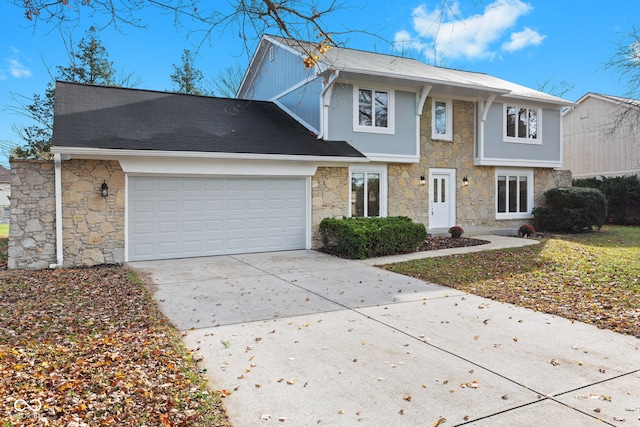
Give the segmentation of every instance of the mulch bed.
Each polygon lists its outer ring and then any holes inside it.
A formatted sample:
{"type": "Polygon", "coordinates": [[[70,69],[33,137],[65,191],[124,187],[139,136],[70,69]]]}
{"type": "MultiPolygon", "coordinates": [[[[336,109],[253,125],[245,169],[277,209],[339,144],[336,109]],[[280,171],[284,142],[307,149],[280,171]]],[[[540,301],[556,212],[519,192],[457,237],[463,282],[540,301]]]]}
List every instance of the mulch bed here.
{"type": "Polygon", "coordinates": [[[489,241],[478,239],[461,237],[459,238],[454,238],[442,236],[435,237],[428,237],[417,250],[417,252],[455,248],[468,247],[482,245],[490,243],[489,241]]]}

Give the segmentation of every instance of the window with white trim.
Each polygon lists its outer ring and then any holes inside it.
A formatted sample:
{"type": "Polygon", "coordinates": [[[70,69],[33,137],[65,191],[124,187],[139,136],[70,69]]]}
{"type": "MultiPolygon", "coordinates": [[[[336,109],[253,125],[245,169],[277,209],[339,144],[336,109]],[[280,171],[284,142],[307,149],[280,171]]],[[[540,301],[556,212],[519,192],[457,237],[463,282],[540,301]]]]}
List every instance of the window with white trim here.
{"type": "Polygon", "coordinates": [[[387,176],[385,167],[370,167],[366,168],[350,168],[350,217],[384,217],[387,215],[386,196],[387,176]]]}
{"type": "Polygon", "coordinates": [[[442,100],[433,98],[432,103],[432,140],[443,140],[452,141],[453,137],[452,126],[453,128],[452,119],[452,100],[442,100]]]}
{"type": "Polygon", "coordinates": [[[505,124],[504,125],[504,135],[505,141],[514,142],[540,144],[542,143],[540,136],[541,134],[541,121],[542,113],[540,108],[530,108],[522,106],[505,104],[504,109],[505,124]]]}
{"type": "Polygon", "coordinates": [[[354,131],[391,134],[394,133],[394,92],[391,90],[386,90],[354,86],[354,131]]]}
{"type": "Polygon", "coordinates": [[[534,188],[533,181],[533,170],[528,169],[518,170],[496,169],[496,219],[505,219],[530,218],[533,207],[533,192],[534,188]]]}

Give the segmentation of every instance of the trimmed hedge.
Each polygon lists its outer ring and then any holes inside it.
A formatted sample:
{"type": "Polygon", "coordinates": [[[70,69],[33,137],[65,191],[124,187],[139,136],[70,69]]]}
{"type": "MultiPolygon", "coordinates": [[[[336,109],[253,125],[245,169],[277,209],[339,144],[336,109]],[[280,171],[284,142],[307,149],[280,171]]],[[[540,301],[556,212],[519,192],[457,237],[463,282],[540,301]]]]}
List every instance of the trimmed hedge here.
{"type": "Polygon", "coordinates": [[[610,223],[622,225],[640,225],[640,178],[636,175],[628,176],[593,178],[573,179],[573,187],[583,187],[596,188],[603,192],[607,200],[609,213],[608,220],[610,223]]]}
{"type": "Polygon", "coordinates": [[[361,259],[409,252],[415,250],[426,238],[427,233],[423,224],[414,223],[409,217],[388,217],[386,218],[346,218],[342,219],[326,218],[322,220],[319,226],[324,248],[328,253],[353,259],[361,259]]]}
{"type": "Polygon", "coordinates": [[[599,229],[605,224],[607,217],[607,201],[602,192],[592,188],[568,187],[550,189],[544,193],[546,200],[546,206],[533,209],[535,227],[539,230],[562,232],[582,232],[592,230],[594,226],[599,229]]]}

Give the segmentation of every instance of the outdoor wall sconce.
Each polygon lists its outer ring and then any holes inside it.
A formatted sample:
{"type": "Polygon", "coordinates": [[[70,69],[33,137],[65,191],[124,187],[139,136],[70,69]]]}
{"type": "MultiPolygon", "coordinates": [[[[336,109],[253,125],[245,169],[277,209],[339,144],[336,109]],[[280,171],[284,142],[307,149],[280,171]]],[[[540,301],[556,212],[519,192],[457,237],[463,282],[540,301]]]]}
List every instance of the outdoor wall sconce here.
{"type": "Polygon", "coordinates": [[[107,183],[106,185],[106,181],[105,180],[101,186],[101,196],[106,198],[108,195],[109,189],[107,183]]]}
{"type": "Polygon", "coordinates": [[[425,185],[426,182],[425,177],[426,176],[420,176],[420,185],[425,185]]]}
{"type": "Polygon", "coordinates": [[[462,180],[462,184],[463,186],[467,186],[469,185],[469,181],[467,176],[464,176],[462,180]]]}

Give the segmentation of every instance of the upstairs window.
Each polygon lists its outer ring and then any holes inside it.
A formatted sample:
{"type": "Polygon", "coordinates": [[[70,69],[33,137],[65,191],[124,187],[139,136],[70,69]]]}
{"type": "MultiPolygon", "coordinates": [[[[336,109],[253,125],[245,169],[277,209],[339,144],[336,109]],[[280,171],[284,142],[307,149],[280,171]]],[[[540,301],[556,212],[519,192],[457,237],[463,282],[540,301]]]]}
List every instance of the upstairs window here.
{"type": "Polygon", "coordinates": [[[533,143],[540,144],[541,113],[540,109],[523,107],[514,105],[505,105],[505,140],[511,142],[533,143]]]}
{"type": "Polygon", "coordinates": [[[452,100],[444,100],[432,99],[432,140],[442,140],[451,141],[453,140],[452,123],[452,100]]]}
{"type": "Polygon", "coordinates": [[[394,95],[393,91],[368,88],[354,87],[354,131],[361,132],[385,133],[390,134],[394,133],[393,109],[394,105],[394,95]]]}

